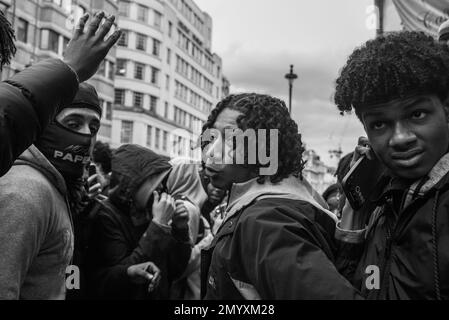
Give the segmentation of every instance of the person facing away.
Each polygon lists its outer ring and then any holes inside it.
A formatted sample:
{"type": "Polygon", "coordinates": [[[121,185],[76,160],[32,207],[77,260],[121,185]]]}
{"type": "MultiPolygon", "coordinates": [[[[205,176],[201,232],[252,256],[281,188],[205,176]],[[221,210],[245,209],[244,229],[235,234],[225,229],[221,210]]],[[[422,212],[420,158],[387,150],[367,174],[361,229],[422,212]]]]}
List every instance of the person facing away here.
{"type": "MultiPolygon", "coordinates": [[[[110,16],[101,24],[105,15],[103,12],[99,12],[91,20],[86,30],[84,28],[89,17],[88,13],[80,19],[72,38],[65,50],[63,60],[57,59],[46,59],[20,72],[9,79],[0,83],[0,177],[8,171],[15,159],[35,141],[36,141],[45,128],[54,118],[61,108],[72,101],[78,90],[78,84],[90,78],[96,71],[98,67],[111,48],[119,39],[121,31],[117,30],[110,38],[104,39],[109,32],[115,20],[115,16],[110,16]]],[[[14,31],[2,12],[0,10],[0,68],[9,63],[16,51],[14,43],[14,31]]]]}
{"type": "Polygon", "coordinates": [[[102,299],[167,299],[171,297],[173,284],[180,278],[186,275],[194,241],[198,232],[199,208],[206,198],[198,175],[194,176],[188,166],[176,163],[148,149],[135,145],[124,145],[115,151],[112,160],[112,172],[110,184],[109,199],[105,201],[94,219],[92,236],[89,247],[90,281],[94,290],[93,296],[102,299]],[[161,278],[159,287],[149,295],[145,287],[134,280],[139,277],[129,270],[130,265],[143,263],[152,260],[161,270],[161,278]]]}
{"type": "Polygon", "coordinates": [[[325,203],[301,175],[304,164],[301,156],[304,150],[296,123],[292,120],[283,101],[268,95],[245,93],[228,96],[216,105],[203,128],[203,152],[208,156],[204,160],[206,173],[215,187],[229,191],[229,198],[224,220],[212,243],[204,252],[202,258],[202,289],[206,299],[354,299],[359,295],[347,280],[339,274],[333,263],[335,259],[335,248],[333,241],[335,226],[334,215],[325,208],[325,203]],[[232,144],[244,135],[251,137],[252,129],[254,134],[247,144],[232,144]],[[269,148],[271,162],[261,160],[260,153],[266,152],[269,148]],[[253,156],[252,151],[260,154],[253,163],[247,159],[253,156]],[[223,149],[227,150],[222,158],[216,159],[223,149]],[[258,147],[251,151],[244,145],[258,147]],[[245,161],[237,163],[237,156],[245,161]],[[275,170],[270,169],[272,164],[275,170]]]}
{"type": "Polygon", "coordinates": [[[398,32],[379,37],[366,43],[351,54],[336,83],[335,102],[340,110],[345,112],[354,109],[366,132],[367,138],[360,138],[353,157],[352,165],[363,155],[381,162],[387,169],[363,210],[354,212],[347,202],[344,208],[342,218],[335,235],[341,242],[338,265],[341,272],[347,276],[367,299],[449,299],[449,216],[448,212],[449,200],[449,109],[448,105],[449,81],[449,50],[446,44],[440,44],[431,37],[419,32],[398,32]]]}
{"type": "Polygon", "coordinates": [[[17,159],[9,172],[0,179],[0,251],[4,257],[0,260],[0,299],[64,299],[66,291],[66,269],[71,264],[74,245],[74,231],[72,211],[76,206],[82,192],[82,178],[85,164],[90,161],[89,155],[100,126],[101,109],[99,105],[91,102],[99,99],[95,90],[90,84],[81,84],[73,102],[62,109],[51,124],[47,126],[40,138],[17,159]]]}

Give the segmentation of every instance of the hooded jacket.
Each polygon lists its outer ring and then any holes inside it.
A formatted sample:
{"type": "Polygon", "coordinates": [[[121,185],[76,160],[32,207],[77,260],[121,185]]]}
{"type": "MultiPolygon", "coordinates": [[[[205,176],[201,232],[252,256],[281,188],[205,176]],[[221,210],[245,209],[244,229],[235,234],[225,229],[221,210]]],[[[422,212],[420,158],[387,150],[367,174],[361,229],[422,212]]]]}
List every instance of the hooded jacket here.
{"type": "Polygon", "coordinates": [[[407,187],[397,183],[387,175],[382,179],[370,200],[371,204],[369,212],[356,212],[357,215],[367,216],[366,226],[354,226],[349,230],[343,230],[338,226],[335,235],[340,244],[339,257],[337,264],[341,272],[347,276],[367,299],[449,299],[449,153],[440,159],[427,176],[407,187]]]}
{"type": "Polygon", "coordinates": [[[159,225],[144,219],[142,223],[135,223],[145,217],[145,211],[140,211],[136,208],[133,200],[136,193],[146,180],[165,175],[171,170],[171,166],[167,158],[159,155],[145,148],[135,145],[124,145],[115,152],[112,161],[112,171],[110,187],[109,200],[104,201],[93,222],[91,243],[89,247],[90,275],[89,286],[94,297],[105,299],[168,299],[170,295],[170,287],[174,280],[181,276],[188,263],[192,247],[189,235],[189,230],[177,230],[159,225]],[[151,294],[147,294],[147,286],[133,284],[128,277],[127,270],[129,266],[146,262],[152,261],[162,270],[162,278],[158,288],[151,294]]]}
{"type": "Polygon", "coordinates": [[[202,292],[206,291],[205,299],[345,299],[353,299],[359,297],[358,293],[344,277],[339,274],[333,263],[335,259],[335,247],[332,240],[335,228],[334,215],[321,205],[323,201],[305,180],[291,176],[274,185],[267,181],[263,184],[256,183],[257,178],[243,183],[233,185],[226,210],[225,218],[210,247],[202,252],[202,292]]]}
{"type": "Polygon", "coordinates": [[[40,152],[36,147],[32,146],[18,158],[9,172],[0,179],[0,251],[2,255],[0,262],[0,299],[65,299],[66,269],[72,259],[73,245],[73,232],[71,219],[66,199],[66,187],[62,176],[40,152]]]}
{"type": "Polygon", "coordinates": [[[15,159],[33,143],[56,114],[59,108],[69,103],[74,97],[78,89],[78,82],[76,74],[63,62],[57,59],[49,59],[40,62],[22,71],[6,81],[0,83],[0,177],[8,171],[15,159]]]}

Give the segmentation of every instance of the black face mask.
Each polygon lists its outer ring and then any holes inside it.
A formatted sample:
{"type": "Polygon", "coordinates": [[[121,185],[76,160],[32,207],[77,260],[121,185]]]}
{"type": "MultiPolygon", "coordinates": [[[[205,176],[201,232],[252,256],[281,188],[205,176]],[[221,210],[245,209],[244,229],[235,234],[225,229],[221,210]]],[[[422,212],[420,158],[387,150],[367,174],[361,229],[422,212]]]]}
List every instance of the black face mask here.
{"type": "Polygon", "coordinates": [[[78,179],[82,178],[84,172],[84,168],[90,161],[90,153],[93,140],[93,135],[89,134],[83,134],[70,130],[59,123],[55,121],[48,126],[38,141],[34,144],[62,175],[66,179],[78,179]]]}

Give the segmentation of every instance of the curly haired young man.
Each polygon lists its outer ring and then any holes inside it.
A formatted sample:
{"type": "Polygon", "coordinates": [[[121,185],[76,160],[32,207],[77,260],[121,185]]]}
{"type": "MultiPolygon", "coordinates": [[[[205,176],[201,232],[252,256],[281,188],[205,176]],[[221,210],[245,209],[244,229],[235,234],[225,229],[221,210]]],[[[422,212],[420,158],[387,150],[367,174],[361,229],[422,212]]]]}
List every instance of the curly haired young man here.
{"type": "Polygon", "coordinates": [[[353,161],[365,153],[369,158],[371,149],[388,170],[377,186],[377,190],[369,200],[371,209],[354,212],[346,205],[336,236],[342,243],[338,264],[340,269],[368,299],[449,299],[449,293],[449,176],[449,110],[447,102],[449,90],[449,48],[422,33],[414,32],[401,32],[386,35],[369,41],[363,46],[355,50],[349,58],[337,81],[335,101],[341,112],[353,109],[363,125],[368,138],[360,138],[353,161]]]}
{"type": "Polygon", "coordinates": [[[207,299],[349,299],[357,297],[358,293],[344,277],[340,275],[334,265],[335,254],[332,242],[335,229],[335,222],[325,203],[301,176],[304,163],[302,159],[303,147],[297,125],[291,118],[283,101],[267,95],[247,93],[230,96],[221,101],[212,112],[203,128],[203,135],[212,130],[220,132],[226,139],[215,139],[205,151],[220,154],[224,146],[226,158],[236,159],[242,150],[244,155],[243,163],[227,161],[220,163],[209,156],[205,161],[205,170],[213,186],[230,191],[224,220],[211,245],[204,253],[202,261],[202,289],[207,299]],[[227,139],[225,131],[234,129],[243,133],[255,131],[253,143],[257,146],[257,154],[268,145],[277,161],[277,170],[272,174],[264,174],[263,169],[270,165],[260,160],[251,162],[251,141],[242,149],[230,143],[239,139],[227,139]],[[277,132],[277,140],[271,135],[270,130],[277,132]]]}

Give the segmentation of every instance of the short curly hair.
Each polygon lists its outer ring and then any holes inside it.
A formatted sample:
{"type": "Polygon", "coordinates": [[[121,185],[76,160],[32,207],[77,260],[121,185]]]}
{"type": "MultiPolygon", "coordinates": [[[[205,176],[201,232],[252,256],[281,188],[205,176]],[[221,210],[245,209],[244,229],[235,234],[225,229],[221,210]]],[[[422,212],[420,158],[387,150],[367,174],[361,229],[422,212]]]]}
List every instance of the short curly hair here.
{"type": "MultiPolygon", "coordinates": [[[[301,140],[301,135],[298,131],[298,127],[295,121],[291,118],[285,103],[280,99],[267,95],[252,93],[244,93],[240,94],[233,94],[228,96],[218,103],[216,107],[212,110],[207,120],[202,129],[202,133],[212,128],[219,114],[226,108],[239,111],[243,114],[237,118],[237,125],[243,132],[247,129],[267,129],[267,143],[269,143],[269,129],[278,129],[278,171],[273,175],[269,176],[270,182],[275,183],[291,175],[302,178],[302,171],[304,167],[304,162],[301,156],[305,150],[301,140]]],[[[259,175],[258,180],[259,183],[264,183],[267,176],[259,175]]],[[[260,164],[248,165],[254,169],[262,167],[260,164]]],[[[204,149],[204,143],[201,148],[204,149]]]]}
{"type": "Polygon", "coordinates": [[[342,69],[339,77],[336,81],[336,91],[334,100],[341,113],[348,112],[354,108],[357,115],[360,119],[359,107],[373,105],[411,96],[418,94],[435,94],[444,102],[449,94],[449,49],[447,45],[439,43],[429,36],[421,32],[403,31],[387,34],[368,41],[361,47],[356,49],[349,57],[346,64],[342,69]]]}
{"type": "Polygon", "coordinates": [[[107,174],[111,172],[112,151],[110,148],[109,144],[101,142],[102,141],[97,141],[94,146],[92,154],[93,162],[100,164],[101,164],[103,170],[105,174],[107,174]]]}

